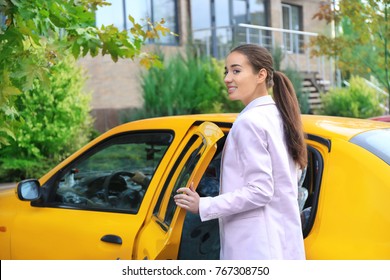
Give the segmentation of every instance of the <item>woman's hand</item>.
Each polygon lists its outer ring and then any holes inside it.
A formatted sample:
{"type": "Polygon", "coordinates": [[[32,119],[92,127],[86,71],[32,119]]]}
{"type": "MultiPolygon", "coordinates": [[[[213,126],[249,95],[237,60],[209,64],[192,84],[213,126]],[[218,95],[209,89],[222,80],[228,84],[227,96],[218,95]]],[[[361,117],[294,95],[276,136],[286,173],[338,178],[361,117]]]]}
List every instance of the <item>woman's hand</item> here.
{"type": "Polygon", "coordinates": [[[178,194],[174,196],[174,198],[176,205],[182,208],[195,214],[199,213],[199,205],[200,197],[193,187],[193,183],[192,181],[190,188],[179,188],[177,191],[178,194]]]}
{"type": "Polygon", "coordinates": [[[138,184],[145,188],[148,186],[149,182],[149,178],[141,172],[140,171],[136,171],[134,174],[134,176],[130,177],[131,180],[137,184],[138,184]]]}

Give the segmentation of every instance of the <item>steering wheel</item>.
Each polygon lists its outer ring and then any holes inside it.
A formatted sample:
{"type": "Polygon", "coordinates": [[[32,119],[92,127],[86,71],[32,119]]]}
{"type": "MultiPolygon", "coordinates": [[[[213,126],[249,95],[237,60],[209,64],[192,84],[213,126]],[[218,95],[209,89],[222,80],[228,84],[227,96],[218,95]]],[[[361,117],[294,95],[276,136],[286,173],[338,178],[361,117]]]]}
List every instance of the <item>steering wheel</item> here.
{"type": "Polygon", "coordinates": [[[120,171],[118,172],[114,172],[110,175],[106,177],[103,183],[103,186],[104,198],[106,202],[109,202],[109,197],[112,192],[115,196],[127,189],[127,183],[125,179],[123,176],[133,177],[134,173],[133,172],[125,171],[120,171]]]}

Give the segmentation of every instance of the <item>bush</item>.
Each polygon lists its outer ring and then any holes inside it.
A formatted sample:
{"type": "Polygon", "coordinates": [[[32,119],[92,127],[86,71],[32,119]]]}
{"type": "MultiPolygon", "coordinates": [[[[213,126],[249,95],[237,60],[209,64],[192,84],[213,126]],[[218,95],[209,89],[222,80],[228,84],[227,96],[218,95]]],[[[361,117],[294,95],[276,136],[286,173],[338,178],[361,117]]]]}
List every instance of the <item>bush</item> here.
{"type": "Polygon", "coordinates": [[[15,181],[28,177],[38,178],[73,152],[89,141],[92,130],[92,119],[89,114],[90,109],[89,105],[90,95],[83,91],[85,80],[81,68],[77,66],[74,60],[69,58],[52,67],[51,84],[51,89],[42,88],[38,82],[34,81],[34,89],[17,96],[16,105],[21,117],[22,121],[14,131],[17,131],[15,141],[11,141],[10,145],[0,150],[0,181],[15,181]]]}
{"type": "Polygon", "coordinates": [[[368,118],[374,116],[381,115],[385,112],[380,106],[382,100],[379,99],[375,90],[366,84],[366,82],[361,77],[352,77],[349,82],[351,86],[344,88],[336,88],[332,89],[327,93],[321,95],[322,107],[318,113],[326,115],[362,118],[368,118]]]}
{"type": "Polygon", "coordinates": [[[239,112],[242,108],[241,102],[229,101],[226,87],[223,80],[224,65],[220,62],[213,58],[197,58],[190,54],[184,57],[181,53],[167,60],[163,57],[161,58],[164,62],[164,68],[152,68],[141,75],[142,82],[141,82],[143,94],[144,102],[143,108],[132,116],[122,117],[122,121],[130,121],[135,119],[160,116],[220,112],[239,112]]]}

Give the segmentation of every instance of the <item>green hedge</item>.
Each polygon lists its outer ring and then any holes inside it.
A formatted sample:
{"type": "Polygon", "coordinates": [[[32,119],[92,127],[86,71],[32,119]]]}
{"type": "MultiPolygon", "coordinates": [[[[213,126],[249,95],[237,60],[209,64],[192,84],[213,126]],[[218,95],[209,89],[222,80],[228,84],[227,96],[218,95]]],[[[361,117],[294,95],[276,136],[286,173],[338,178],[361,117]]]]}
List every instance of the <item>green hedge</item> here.
{"type": "Polygon", "coordinates": [[[321,94],[322,108],[317,113],[320,114],[335,116],[339,116],[361,118],[367,118],[383,114],[384,110],[380,106],[384,101],[379,98],[376,91],[371,87],[367,85],[364,79],[355,76],[350,79],[348,87],[331,89],[325,94],[321,94]]]}
{"type": "Polygon", "coordinates": [[[16,130],[16,139],[0,151],[0,181],[13,181],[31,177],[39,178],[50,169],[83,145],[89,140],[92,132],[92,119],[89,114],[90,110],[90,94],[84,91],[85,75],[73,59],[69,58],[52,67],[51,88],[42,88],[38,82],[34,82],[34,89],[17,96],[16,105],[22,119],[16,130]]]}

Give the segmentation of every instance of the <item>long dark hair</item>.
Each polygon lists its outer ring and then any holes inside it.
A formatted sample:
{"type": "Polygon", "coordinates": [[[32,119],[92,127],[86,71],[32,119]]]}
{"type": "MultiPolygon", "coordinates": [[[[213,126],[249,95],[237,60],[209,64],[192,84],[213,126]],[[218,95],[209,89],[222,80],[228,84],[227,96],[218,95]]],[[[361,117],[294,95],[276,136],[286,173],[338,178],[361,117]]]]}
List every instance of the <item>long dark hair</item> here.
{"type": "Polygon", "coordinates": [[[272,88],[273,96],[277,107],[281,114],[284,126],[284,131],[287,145],[289,152],[296,163],[303,169],[307,164],[307,148],[304,140],[305,136],[303,131],[303,127],[301,118],[301,114],[296,94],[292,84],[288,77],[283,73],[278,71],[274,71],[273,66],[273,59],[271,53],[266,48],[253,44],[244,44],[235,48],[230,52],[238,52],[246,56],[249,62],[253,66],[254,73],[258,73],[261,69],[265,69],[267,72],[266,85],[268,89],[272,88]]]}

